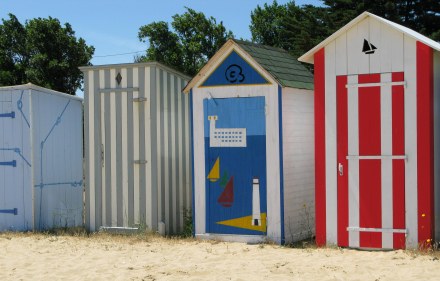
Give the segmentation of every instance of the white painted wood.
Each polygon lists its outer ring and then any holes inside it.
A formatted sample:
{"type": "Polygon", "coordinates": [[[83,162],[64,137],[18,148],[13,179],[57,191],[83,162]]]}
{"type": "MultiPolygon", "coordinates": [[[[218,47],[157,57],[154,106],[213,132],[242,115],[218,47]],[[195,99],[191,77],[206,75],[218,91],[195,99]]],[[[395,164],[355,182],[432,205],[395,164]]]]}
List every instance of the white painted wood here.
{"type": "Polygon", "coordinates": [[[358,37],[358,26],[356,25],[352,27],[347,31],[347,67],[348,75],[358,74],[358,65],[357,60],[359,55],[358,54],[359,48],[358,43],[360,40],[358,37]]]}
{"type": "MultiPolygon", "coordinates": [[[[133,191],[134,197],[133,207],[134,211],[134,224],[141,224],[140,217],[141,217],[140,210],[140,165],[132,163],[133,171],[133,183],[134,187],[133,191]]],[[[133,104],[133,160],[141,159],[140,154],[140,129],[139,120],[140,119],[139,112],[139,108],[145,103],[135,102],[133,104]]],[[[139,87],[138,78],[138,69],[136,66],[133,70],[133,87],[139,87]]],[[[139,91],[133,91],[133,98],[139,98],[139,91]]],[[[148,200],[145,201],[148,202],[148,200]]]]}
{"type": "Polygon", "coordinates": [[[348,83],[346,86],[346,88],[355,88],[370,87],[374,87],[381,86],[379,87],[386,86],[395,86],[402,85],[405,87],[406,87],[406,83],[405,81],[401,81],[395,82],[387,81],[387,82],[369,83],[348,83]]]}
{"type": "MultiPolygon", "coordinates": [[[[103,226],[107,226],[106,215],[106,192],[107,188],[106,179],[106,171],[105,158],[104,161],[101,165],[101,187],[102,209],[101,223],[103,226]]],[[[106,93],[99,93],[100,97],[100,107],[101,113],[100,118],[101,132],[101,142],[100,146],[101,152],[105,154],[106,144],[106,139],[105,130],[106,132],[105,123],[105,114],[106,110],[105,105],[105,97],[106,93]]],[[[99,85],[105,85],[104,70],[99,70],[99,85]]],[[[100,158],[99,161],[103,161],[100,158]]]]}
{"type": "MultiPolygon", "coordinates": [[[[112,220],[111,222],[111,226],[117,226],[117,214],[118,210],[117,205],[117,173],[116,169],[117,157],[117,150],[116,141],[117,137],[116,126],[116,92],[109,92],[110,100],[110,133],[111,137],[110,144],[111,158],[110,160],[112,172],[111,177],[111,216],[112,220]]],[[[110,86],[112,89],[116,87],[115,79],[111,78],[116,77],[116,73],[115,69],[110,69],[110,86]]]]}
{"type": "MultiPolygon", "coordinates": [[[[393,36],[389,33],[393,30],[388,26],[383,24],[380,24],[381,31],[380,36],[380,45],[376,46],[380,49],[380,53],[378,53],[380,57],[380,61],[379,63],[380,67],[380,71],[377,73],[384,73],[391,72],[392,70],[392,58],[395,51],[393,48],[394,44],[395,45],[393,36]]],[[[403,51],[403,46],[402,44],[401,48],[403,51]]],[[[376,22],[372,20],[371,22],[376,22]]]]}
{"type": "MultiPolygon", "coordinates": [[[[393,229],[393,160],[389,158],[382,159],[381,164],[381,193],[382,223],[382,228],[389,229],[393,229]]],[[[381,87],[380,100],[381,112],[380,110],[381,118],[381,155],[393,155],[392,145],[393,139],[392,131],[393,133],[392,118],[392,90],[391,86],[381,87]]],[[[393,247],[393,237],[392,233],[382,233],[382,247],[392,249],[393,247]]],[[[381,82],[391,82],[392,78],[391,73],[381,74],[381,82]]]]}
{"type": "MultiPolygon", "coordinates": [[[[122,181],[123,199],[122,197],[123,225],[124,227],[128,227],[129,220],[128,215],[128,207],[129,201],[128,188],[128,121],[127,111],[128,103],[128,97],[127,92],[124,91],[120,93],[121,97],[121,106],[122,142],[122,177],[122,181]]],[[[122,88],[127,88],[127,69],[122,67],[121,71],[121,75],[123,78],[121,84],[122,88]]]]}
{"type": "Polygon", "coordinates": [[[337,174],[336,170],[337,160],[337,146],[336,131],[337,127],[336,120],[336,104],[337,100],[336,89],[336,81],[334,74],[336,62],[335,57],[335,43],[333,42],[326,46],[325,51],[325,114],[326,124],[325,131],[326,175],[326,239],[329,244],[333,244],[337,243],[337,208],[334,206],[337,206],[337,174]]]}
{"type": "Polygon", "coordinates": [[[284,192],[284,222],[286,243],[289,243],[305,239],[313,235],[315,228],[314,220],[315,216],[314,189],[315,178],[314,153],[314,102],[313,91],[288,88],[283,88],[282,110],[283,122],[283,158],[284,192]]]}
{"type": "Polygon", "coordinates": [[[401,159],[405,159],[409,158],[405,155],[365,155],[361,156],[357,155],[350,155],[346,156],[346,159],[351,160],[357,159],[358,160],[371,160],[378,159],[382,160],[401,159]]]}
{"type": "MultiPolygon", "coordinates": [[[[153,222],[153,211],[151,207],[153,200],[156,200],[152,196],[152,177],[151,156],[152,152],[151,141],[151,123],[150,108],[151,104],[148,102],[144,102],[145,122],[145,127],[144,136],[146,144],[145,145],[145,159],[147,160],[147,164],[145,165],[146,181],[146,196],[145,200],[146,208],[146,212],[145,217],[147,226],[153,229],[152,220],[153,222]]],[[[147,67],[145,70],[145,86],[146,84],[145,95],[147,101],[151,101],[151,83],[150,74],[151,68],[147,67]]],[[[137,74],[134,83],[138,84],[137,78],[137,74]]]]}
{"type": "Polygon", "coordinates": [[[90,231],[96,231],[95,214],[95,178],[95,156],[95,149],[94,130],[95,132],[94,123],[94,94],[95,96],[94,87],[94,70],[89,70],[87,75],[89,88],[88,91],[88,103],[89,121],[88,119],[89,130],[88,134],[89,138],[89,170],[90,176],[89,180],[87,184],[90,192],[89,205],[90,203],[90,212],[89,216],[90,224],[90,231]]]}
{"type": "Polygon", "coordinates": [[[336,66],[335,73],[337,76],[340,75],[347,75],[348,60],[347,55],[347,33],[343,33],[340,37],[336,38],[335,43],[336,44],[335,48],[336,56],[335,61],[338,62],[334,65],[336,66]]]}
{"type": "Polygon", "coordinates": [[[365,39],[370,42],[369,22],[370,22],[369,18],[364,19],[366,20],[361,21],[358,25],[358,33],[357,42],[354,43],[352,47],[356,47],[355,48],[354,52],[356,56],[355,58],[356,62],[358,65],[358,74],[365,74],[370,73],[370,55],[363,53],[362,51],[364,39],[365,39]]]}
{"type": "MultiPolygon", "coordinates": [[[[385,228],[372,228],[352,227],[347,227],[347,231],[360,232],[379,232],[388,236],[392,236],[393,233],[407,233],[409,232],[405,229],[401,229],[385,228]]],[[[390,247],[383,244],[383,248],[390,248],[390,247]]],[[[392,240],[391,242],[391,249],[392,247],[392,240]]]]}
{"type": "Polygon", "coordinates": [[[407,248],[417,248],[418,244],[418,221],[417,214],[418,210],[417,197],[417,115],[417,96],[416,53],[416,41],[408,36],[404,36],[404,65],[405,79],[407,82],[407,87],[404,94],[405,104],[405,152],[408,157],[405,168],[405,200],[406,228],[408,229],[407,244],[407,248]]]}
{"type": "MultiPolygon", "coordinates": [[[[181,140],[183,135],[182,129],[183,131],[183,120],[182,115],[183,99],[182,101],[183,96],[181,84],[182,82],[180,77],[178,77],[177,80],[178,98],[178,102],[176,106],[177,108],[178,124],[177,122],[178,135],[181,140]]],[[[183,173],[184,157],[182,156],[183,146],[183,142],[179,140],[178,145],[178,150],[180,154],[179,157],[179,165],[178,163],[179,170],[177,171],[179,180],[178,185],[181,188],[185,186],[183,177],[183,173]]],[[[185,210],[184,200],[186,193],[182,191],[179,197],[179,206],[183,209],[179,210],[180,212],[180,221],[181,223],[179,227],[183,227],[184,212],[188,212],[192,210],[192,207],[188,209],[187,207],[185,210]]],[[[189,188],[192,189],[192,186],[189,188]]],[[[192,119],[190,122],[192,123],[192,119]]]]}
{"type": "Polygon", "coordinates": [[[190,122],[190,116],[189,107],[190,109],[189,101],[189,97],[190,96],[186,95],[183,97],[184,101],[183,107],[184,105],[186,109],[185,114],[185,128],[187,128],[184,133],[185,142],[188,146],[186,150],[185,159],[185,164],[187,168],[186,171],[186,181],[185,185],[187,190],[186,195],[187,202],[191,205],[192,199],[192,181],[195,179],[192,179],[191,171],[192,163],[191,164],[190,150],[189,146],[191,145],[190,130],[191,127],[190,122]]]}
{"type": "Polygon", "coordinates": [[[160,122],[159,124],[161,108],[160,107],[160,96],[162,92],[161,88],[160,77],[160,72],[158,68],[156,68],[156,94],[157,100],[156,107],[156,111],[158,115],[157,120],[157,129],[156,133],[157,143],[156,153],[157,161],[157,180],[158,196],[157,200],[158,204],[158,223],[163,222],[165,218],[162,217],[162,211],[161,211],[164,206],[162,206],[162,198],[161,189],[162,185],[161,168],[161,159],[162,161],[161,149],[162,145],[161,141],[160,122]]]}
{"type": "Polygon", "coordinates": [[[381,62],[382,56],[381,54],[388,46],[383,45],[381,40],[382,36],[381,22],[371,18],[367,21],[369,21],[369,39],[370,43],[374,45],[377,49],[375,50],[374,54],[366,55],[369,59],[369,73],[380,73],[381,71],[381,62]]]}
{"type": "Polygon", "coordinates": [[[172,229],[174,232],[177,228],[177,219],[178,212],[177,191],[176,184],[177,178],[176,180],[177,175],[176,170],[176,147],[175,143],[176,139],[175,128],[176,128],[175,119],[176,114],[175,95],[176,97],[175,90],[176,88],[174,76],[170,74],[170,105],[170,113],[169,115],[171,123],[171,136],[169,136],[171,140],[170,155],[170,161],[172,166],[170,175],[171,179],[171,191],[173,211],[172,215],[173,219],[172,229]]]}
{"type": "Polygon", "coordinates": [[[171,204],[170,199],[170,193],[171,189],[170,182],[169,159],[169,146],[168,139],[169,141],[168,128],[168,124],[170,109],[169,111],[168,97],[169,95],[168,90],[168,79],[167,72],[163,71],[163,83],[164,87],[163,91],[164,113],[163,111],[164,120],[163,118],[164,142],[163,144],[164,148],[164,173],[165,205],[165,217],[166,233],[168,234],[170,231],[170,210],[171,204]]]}
{"type": "MultiPolygon", "coordinates": [[[[350,227],[360,227],[359,210],[359,159],[349,159],[348,166],[349,164],[348,171],[348,211],[349,221],[348,223],[350,227]]],[[[358,110],[359,106],[358,97],[358,88],[348,88],[348,98],[347,96],[348,110],[348,151],[348,155],[359,155],[359,114],[358,110]]],[[[359,247],[360,243],[359,237],[359,233],[353,233],[349,232],[349,247],[359,247]]],[[[352,75],[348,77],[348,83],[353,84],[358,83],[358,75],[352,75]]]]}

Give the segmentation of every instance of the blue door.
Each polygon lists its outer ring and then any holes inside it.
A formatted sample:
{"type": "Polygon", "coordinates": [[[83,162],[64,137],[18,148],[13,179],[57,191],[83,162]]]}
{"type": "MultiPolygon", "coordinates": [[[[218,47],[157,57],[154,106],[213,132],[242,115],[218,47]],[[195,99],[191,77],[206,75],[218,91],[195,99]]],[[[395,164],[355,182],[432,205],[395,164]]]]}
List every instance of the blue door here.
{"type": "Polygon", "coordinates": [[[248,98],[220,98],[204,100],[205,163],[206,177],[206,207],[207,221],[207,233],[253,235],[266,235],[266,214],[267,210],[266,197],[266,135],[265,112],[265,97],[250,97],[248,98]]]}

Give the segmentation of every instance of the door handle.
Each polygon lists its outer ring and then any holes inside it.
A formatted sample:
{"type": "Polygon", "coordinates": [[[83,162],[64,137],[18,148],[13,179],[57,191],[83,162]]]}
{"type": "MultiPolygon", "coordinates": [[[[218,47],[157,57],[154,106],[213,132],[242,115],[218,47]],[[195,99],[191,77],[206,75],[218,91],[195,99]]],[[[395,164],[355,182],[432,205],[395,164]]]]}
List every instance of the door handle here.
{"type": "Polygon", "coordinates": [[[343,176],[343,164],[341,163],[339,163],[338,166],[339,175],[342,176],[343,176]]]}

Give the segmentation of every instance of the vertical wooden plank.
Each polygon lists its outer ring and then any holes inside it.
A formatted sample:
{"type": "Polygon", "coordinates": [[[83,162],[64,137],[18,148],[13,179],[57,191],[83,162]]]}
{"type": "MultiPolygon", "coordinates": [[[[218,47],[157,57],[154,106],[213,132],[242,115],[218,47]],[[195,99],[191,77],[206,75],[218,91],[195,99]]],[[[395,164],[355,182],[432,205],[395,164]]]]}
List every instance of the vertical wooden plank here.
{"type": "MultiPolygon", "coordinates": [[[[391,35],[392,29],[388,26],[390,25],[384,23],[380,23],[380,30],[381,28],[380,38],[379,42],[377,46],[380,51],[378,54],[380,57],[380,63],[379,61],[380,68],[380,72],[383,73],[391,72],[392,70],[392,55],[394,51],[394,46],[393,39],[394,39],[391,35]]],[[[403,50],[403,46],[402,42],[400,42],[401,44],[400,48],[403,50]]]]}
{"type": "Polygon", "coordinates": [[[417,161],[418,157],[417,144],[418,139],[416,134],[417,130],[417,81],[416,46],[416,42],[412,37],[404,36],[404,70],[406,83],[406,87],[404,95],[405,105],[405,152],[408,158],[406,162],[405,173],[405,224],[409,234],[407,237],[407,248],[417,248],[418,244],[418,234],[417,191],[418,165],[417,161]]]}
{"type": "MultiPolygon", "coordinates": [[[[134,223],[137,224],[141,223],[140,218],[141,217],[140,212],[140,166],[132,162],[131,164],[133,168],[134,182],[134,223]]],[[[140,160],[140,147],[139,139],[140,139],[139,135],[140,131],[139,124],[139,108],[140,104],[136,102],[133,102],[133,156],[134,160],[140,160]]],[[[133,70],[133,87],[139,87],[138,78],[138,69],[136,66],[133,70]]],[[[139,91],[134,91],[133,98],[135,99],[140,98],[139,91]]]]}
{"type": "Polygon", "coordinates": [[[363,48],[362,47],[358,42],[362,40],[363,42],[363,39],[359,39],[358,36],[358,25],[355,25],[347,31],[346,35],[347,37],[347,69],[348,73],[346,74],[351,75],[358,74],[359,72],[358,68],[359,48],[363,48]]]}
{"type": "Polygon", "coordinates": [[[348,176],[349,164],[346,158],[348,154],[348,125],[347,121],[348,115],[348,98],[347,96],[348,92],[346,87],[347,83],[347,76],[337,76],[337,144],[338,170],[337,185],[338,183],[337,192],[337,235],[337,246],[348,247],[348,233],[347,229],[348,225],[348,176]]]}
{"type": "MultiPolygon", "coordinates": [[[[122,182],[123,196],[122,200],[123,218],[123,226],[125,227],[129,226],[128,215],[128,204],[129,200],[128,195],[128,149],[128,136],[127,132],[128,126],[127,120],[128,120],[127,112],[128,104],[127,98],[128,92],[124,91],[120,93],[121,97],[121,121],[122,125],[121,129],[122,133],[122,151],[121,155],[122,159],[122,182]]],[[[122,88],[127,88],[127,69],[122,67],[121,71],[121,75],[123,78],[121,84],[122,88]]]]}
{"type": "Polygon", "coordinates": [[[157,129],[156,133],[157,143],[156,153],[157,161],[156,160],[157,166],[157,179],[158,209],[158,223],[163,222],[164,218],[162,215],[163,204],[162,187],[162,176],[161,178],[162,170],[162,155],[161,153],[163,144],[161,140],[161,125],[160,127],[161,121],[161,98],[163,90],[161,86],[161,80],[160,69],[156,67],[156,101],[157,99],[156,106],[157,129]]]}
{"type": "Polygon", "coordinates": [[[321,49],[314,55],[315,69],[314,81],[315,85],[314,103],[315,125],[315,216],[316,224],[315,228],[316,232],[316,242],[318,246],[326,245],[326,179],[325,181],[326,169],[325,120],[325,49],[321,49]]]}
{"type": "Polygon", "coordinates": [[[171,136],[170,135],[171,142],[171,158],[170,156],[171,164],[171,188],[172,201],[173,219],[172,224],[173,228],[173,232],[176,232],[177,228],[177,219],[178,213],[179,207],[178,209],[177,195],[176,180],[177,182],[176,163],[177,159],[176,154],[176,145],[175,139],[176,141],[175,126],[176,128],[175,119],[176,106],[175,104],[176,88],[174,76],[172,73],[169,77],[170,87],[170,103],[171,101],[170,110],[171,136]]]}
{"type": "Polygon", "coordinates": [[[335,65],[336,69],[335,71],[337,76],[340,75],[347,75],[347,65],[348,61],[347,54],[347,33],[343,33],[338,37],[336,38],[335,43],[336,44],[335,48],[336,56],[335,61],[337,62],[335,65]]]}
{"type": "Polygon", "coordinates": [[[151,101],[151,81],[150,74],[151,68],[146,66],[144,75],[145,83],[145,97],[147,98],[147,102],[144,102],[145,128],[144,132],[145,146],[145,153],[144,157],[147,162],[144,172],[146,173],[146,191],[145,204],[148,204],[146,211],[145,217],[147,225],[152,229],[153,222],[152,218],[153,212],[153,206],[152,202],[153,198],[152,191],[152,167],[151,165],[152,161],[151,157],[152,152],[151,139],[151,117],[150,106],[152,106],[151,101]]]}
{"type": "MultiPolygon", "coordinates": [[[[381,86],[380,101],[381,127],[381,155],[393,155],[393,143],[394,137],[393,137],[392,94],[390,82],[392,81],[391,73],[381,73],[381,83],[388,83],[388,85],[381,86]]],[[[381,193],[382,199],[381,203],[382,213],[382,228],[391,229],[393,228],[393,177],[389,175],[393,175],[393,159],[382,159],[381,164],[381,171],[382,175],[381,182],[381,193]]],[[[391,249],[393,248],[393,234],[384,232],[382,235],[382,248],[391,249]]]]}
{"type": "MultiPolygon", "coordinates": [[[[116,92],[109,92],[110,100],[110,133],[111,137],[110,142],[110,149],[111,153],[110,160],[112,172],[111,175],[111,226],[117,226],[117,211],[118,213],[117,204],[117,178],[116,165],[117,160],[116,133],[116,92]]],[[[115,69],[110,69],[110,86],[112,89],[116,87],[114,77],[116,77],[116,73],[115,69]]]]}
{"type": "Polygon", "coordinates": [[[362,21],[358,24],[358,35],[356,43],[352,46],[356,49],[354,51],[356,56],[355,59],[357,61],[358,67],[358,74],[363,74],[370,73],[370,57],[371,55],[363,53],[362,51],[364,42],[364,40],[366,40],[371,43],[370,40],[369,24],[370,20],[375,20],[368,17],[362,21]]]}
{"type": "Polygon", "coordinates": [[[95,91],[94,78],[94,71],[90,70],[88,73],[88,87],[88,114],[89,118],[88,123],[89,128],[88,135],[89,147],[88,145],[89,173],[88,188],[90,197],[89,198],[89,208],[90,212],[89,214],[90,226],[89,224],[90,231],[96,231],[95,218],[95,168],[94,170],[95,164],[95,138],[94,140],[95,133],[94,118],[95,120],[94,107],[95,107],[94,102],[95,91]]]}
{"type": "Polygon", "coordinates": [[[326,126],[325,130],[326,172],[326,234],[327,242],[333,244],[337,243],[337,211],[335,207],[337,204],[337,148],[336,134],[337,130],[336,117],[337,98],[336,97],[336,86],[335,67],[336,63],[335,58],[335,43],[333,42],[325,46],[325,116],[326,126]]]}
{"type": "MultiPolygon", "coordinates": [[[[107,226],[106,215],[106,191],[107,187],[106,182],[106,171],[105,166],[106,162],[102,163],[102,159],[99,159],[102,169],[102,175],[101,173],[102,179],[101,191],[102,201],[102,209],[101,222],[102,226],[107,226]]],[[[101,131],[100,133],[101,137],[101,141],[100,145],[101,153],[105,153],[106,146],[105,127],[105,110],[106,112],[105,103],[105,93],[98,93],[100,96],[100,102],[101,112],[100,117],[101,131]]],[[[105,80],[104,71],[102,68],[99,72],[99,85],[105,85],[105,80]]]]}
{"type": "Polygon", "coordinates": [[[417,153],[418,185],[418,241],[421,246],[429,246],[433,238],[434,214],[434,189],[433,187],[434,181],[433,164],[434,166],[433,121],[433,52],[430,47],[420,42],[417,42],[417,135],[417,153]]]}
{"type": "Polygon", "coordinates": [[[391,72],[400,72],[404,71],[404,66],[406,63],[404,57],[404,34],[401,32],[391,28],[392,27],[387,27],[387,39],[388,37],[387,48],[390,50],[389,55],[391,59],[391,72]]]}
{"type": "MultiPolygon", "coordinates": [[[[359,159],[350,159],[348,165],[348,219],[349,220],[348,225],[351,227],[360,227],[359,218],[359,159]]],[[[359,155],[359,103],[358,88],[350,87],[348,90],[348,116],[348,155],[359,155]]],[[[349,247],[359,247],[360,243],[359,239],[360,235],[356,230],[349,233],[349,247]]],[[[348,78],[348,84],[358,84],[358,75],[350,75],[348,78]]]]}
{"type": "Polygon", "coordinates": [[[369,42],[375,46],[377,48],[373,54],[367,55],[369,58],[369,67],[370,65],[369,73],[380,73],[381,71],[381,62],[382,56],[381,54],[388,46],[383,45],[381,41],[382,35],[381,22],[374,18],[369,17],[369,42]]]}
{"type": "Polygon", "coordinates": [[[179,154],[178,161],[178,186],[180,195],[179,198],[179,205],[182,209],[181,210],[181,223],[180,227],[183,228],[183,216],[184,212],[189,211],[189,207],[186,203],[185,184],[183,180],[183,167],[184,163],[183,148],[182,143],[183,145],[183,134],[182,130],[183,124],[184,117],[183,119],[182,108],[183,104],[182,97],[183,95],[181,86],[182,82],[180,76],[177,79],[178,90],[177,107],[177,124],[178,134],[177,132],[178,138],[178,150],[179,154]]]}
{"type": "MultiPolygon", "coordinates": [[[[405,132],[404,113],[404,86],[392,86],[392,133],[393,137],[392,146],[392,151],[393,155],[405,155],[405,140],[404,136],[405,132]]],[[[392,176],[393,182],[393,206],[392,204],[393,212],[393,229],[405,229],[405,160],[394,159],[392,165],[393,172],[392,176]]],[[[394,233],[393,238],[393,249],[405,249],[405,234],[401,233],[394,233]]],[[[404,73],[402,72],[392,73],[392,82],[404,81],[404,73]]]]}

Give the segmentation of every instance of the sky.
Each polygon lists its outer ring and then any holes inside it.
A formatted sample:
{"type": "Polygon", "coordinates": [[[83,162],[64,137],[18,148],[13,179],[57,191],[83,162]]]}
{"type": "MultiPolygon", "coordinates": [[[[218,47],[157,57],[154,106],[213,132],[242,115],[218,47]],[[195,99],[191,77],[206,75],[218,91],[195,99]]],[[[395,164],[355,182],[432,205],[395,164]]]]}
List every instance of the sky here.
{"type": "MultiPolygon", "coordinates": [[[[62,25],[66,22],[70,23],[77,36],[85,39],[86,43],[95,47],[95,54],[91,61],[93,65],[124,63],[133,62],[134,52],[141,54],[148,48],[147,44],[140,42],[137,36],[140,27],[155,21],[172,22],[172,15],[185,13],[185,6],[200,12],[202,12],[208,17],[213,16],[218,22],[222,21],[226,28],[232,31],[236,38],[251,39],[249,27],[250,23],[250,14],[258,5],[271,4],[272,0],[180,0],[164,0],[154,1],[146,0],[142,1],[128,0],[0,0],[0,19],[8,19],[8,13],[14,14],[23,25],[26,20],[39,17],[44,18],[51,17],[59,19],[62,25]]],[[[317,0],[295,0],[297,5],[310,4],[319,5],[323,2],[317,0]]],[[[280,5],[291,1],[288,0],[278,0],[280,5]]]]}

